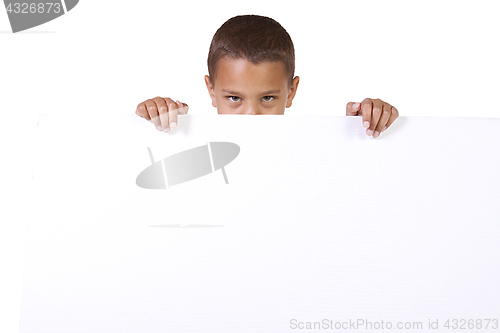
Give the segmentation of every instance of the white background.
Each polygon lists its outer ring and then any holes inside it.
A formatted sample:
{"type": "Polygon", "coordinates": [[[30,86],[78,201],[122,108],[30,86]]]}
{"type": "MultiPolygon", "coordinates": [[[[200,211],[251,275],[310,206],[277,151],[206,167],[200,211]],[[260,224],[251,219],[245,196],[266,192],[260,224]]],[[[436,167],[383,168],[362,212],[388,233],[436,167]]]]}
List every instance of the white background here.
{"type": "Polygon", "coordinates": [[[500,25],[498,18],[498,1],[335,1],[254,1],[243,3],[232,1],[110,1],[82,0],[73,10],[55,21],[12,35],[6,11],[0,10],[0,95],[2,160],[1,173],[2,201],[0,223],[0,331],[10,333],[18,330],[27,219],[33,150],[38,115],[46,113],[104,113],[133,114],[137,103],[156,96],[171,97],[189,104],[191,114],[215,114],[202,78],[207,73],[206,60],[211,38],[220,25],[234,15],[255,14],[272,17],[282,24],[292,37],[296,51],[296,74],[302,78],[292,108],[286,110],[286,114],[309,115],[344,115],[346,102],[360,101],[367,97],[381,99],[397,107],[401,116],[460,117],[500,117],[498,98],[500,74],[498,36],[500,25]]]}

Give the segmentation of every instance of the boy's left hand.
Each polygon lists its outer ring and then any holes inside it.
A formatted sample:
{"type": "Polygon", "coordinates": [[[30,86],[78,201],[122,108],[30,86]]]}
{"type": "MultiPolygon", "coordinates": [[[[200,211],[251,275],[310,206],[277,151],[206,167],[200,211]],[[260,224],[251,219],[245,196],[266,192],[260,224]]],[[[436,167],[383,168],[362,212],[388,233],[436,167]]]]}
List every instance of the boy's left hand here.
{"type": "Polygon", "coordinates": [[[378,137],[380,133],[384,131],[398,118],[399,114],[396,108],[385,102],[379,99],[373,99],[367,98],[360,103],[351,102],[346,105],[346,115],[351,116],[362,115],[364,128],[367,128],[366,134],[370,136],[373,134],[374,138],[378,137]]]}

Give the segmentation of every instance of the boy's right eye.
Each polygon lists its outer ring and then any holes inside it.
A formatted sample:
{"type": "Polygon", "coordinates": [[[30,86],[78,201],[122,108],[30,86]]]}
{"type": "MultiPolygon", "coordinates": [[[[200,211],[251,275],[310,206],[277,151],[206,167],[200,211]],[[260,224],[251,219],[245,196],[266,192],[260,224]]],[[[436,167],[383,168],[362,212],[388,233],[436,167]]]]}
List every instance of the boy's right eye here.
{"type": "Polygon", "coordinates": [[[240,102],[241,100],[241,98],[236,96],[228,96],[229,100],[232,102],[240,102]]]}

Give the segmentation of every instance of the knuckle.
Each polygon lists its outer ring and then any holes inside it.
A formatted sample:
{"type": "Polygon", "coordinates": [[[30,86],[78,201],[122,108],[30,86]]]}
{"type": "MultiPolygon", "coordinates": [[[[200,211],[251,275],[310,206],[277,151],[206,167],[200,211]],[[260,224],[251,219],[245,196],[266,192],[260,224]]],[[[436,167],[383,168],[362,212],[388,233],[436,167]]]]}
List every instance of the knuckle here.
{"type": "Polygon", "coordinates": [[[383,110],[383,116],[388,117],[390,116],[391,112],[391,107],[384,107],[383,110]]]}
{"type": "Polygon", "coordinates": [[[170,110],[174,109],[176,108],[176,104],[173,100],[169,99],[171,100],[167,101],[167,105],[170,110]]]}

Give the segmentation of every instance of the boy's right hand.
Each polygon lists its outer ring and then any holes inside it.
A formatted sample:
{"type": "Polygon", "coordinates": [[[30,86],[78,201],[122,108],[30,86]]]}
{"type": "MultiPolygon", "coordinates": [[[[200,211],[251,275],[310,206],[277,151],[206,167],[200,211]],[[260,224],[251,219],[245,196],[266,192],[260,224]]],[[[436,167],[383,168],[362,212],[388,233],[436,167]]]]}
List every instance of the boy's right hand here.
{"type": "Polygon", "coordinates": [[[157,130],[166,132],[167,134],[170,130],[170,128],[175,128],[178,121],[177,114],[187,114],[189,108],[187,104],[178,101],[174,102],[171,98],[165,98],[157,97],[155,98],[146,100],[138,105],[136,110],[136,114],[145,119],[153,123],[157,130]]]}

